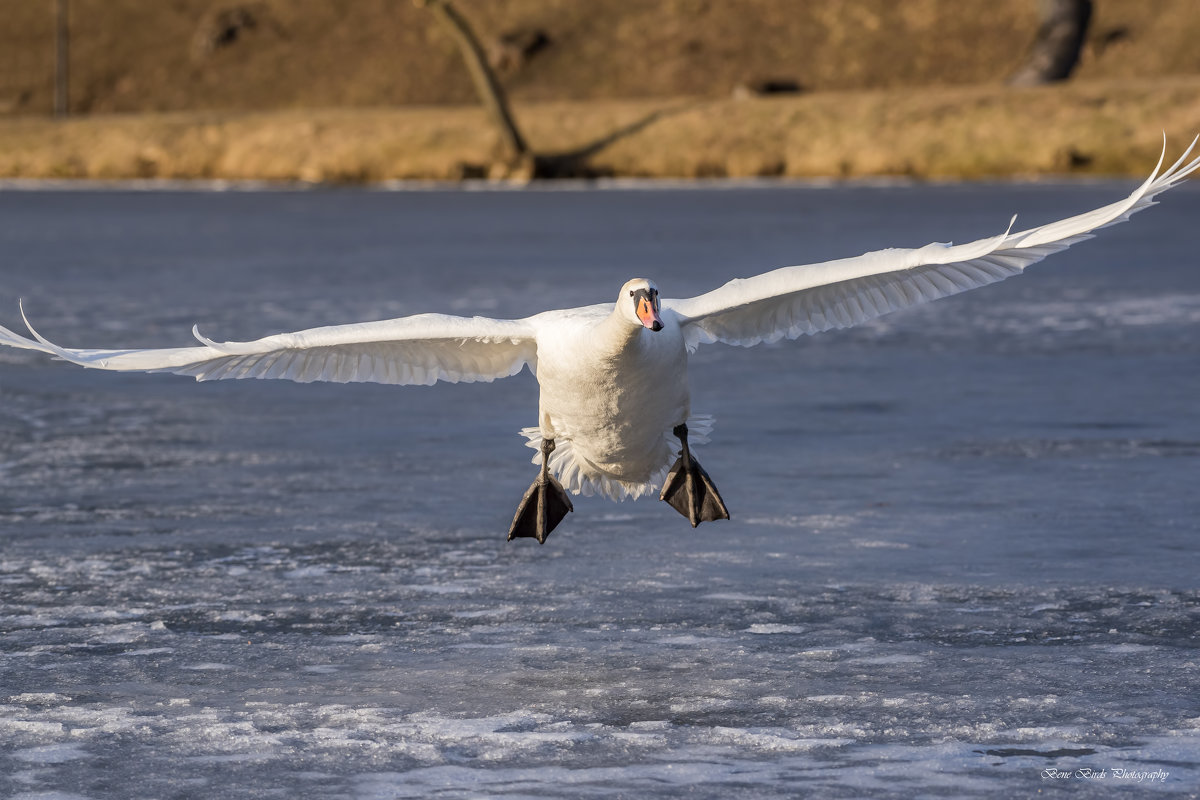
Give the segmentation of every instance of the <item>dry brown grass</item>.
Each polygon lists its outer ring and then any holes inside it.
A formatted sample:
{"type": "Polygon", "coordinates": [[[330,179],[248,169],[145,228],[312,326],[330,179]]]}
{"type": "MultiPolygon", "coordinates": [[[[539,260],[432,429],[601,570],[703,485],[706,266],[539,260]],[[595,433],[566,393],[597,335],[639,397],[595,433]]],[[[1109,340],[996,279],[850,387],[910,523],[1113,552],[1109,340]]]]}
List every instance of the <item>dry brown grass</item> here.
{"type": "MultiPolygon", "coordinates": [[[[542,153],[575,152],[617,132],[620,136],[575,165],[588,174],[645,177],[851,177],[893,175],[921,178],[971,178],[1057,174],[1142,174],[1158,155],[1163,130],[1177,147],[1200,130],[1200,77],[1170,79],[1080,82],[1058,87],[1016,90],[993,86],[818,93],[778,99],[560,102],[518,105],[516,110],[530,141],[542,153]]],[[[476,176],[504,177],[497,138],[479,109],[472,107],[419,107],[389,110],[342,109],[245,113],[192,112],[96,116],[59,122],[32,118],[0,119],[0,176],[11,178],[192,178],[330,182],[370,182],[411,179],[451,180],[476,176]]]]}

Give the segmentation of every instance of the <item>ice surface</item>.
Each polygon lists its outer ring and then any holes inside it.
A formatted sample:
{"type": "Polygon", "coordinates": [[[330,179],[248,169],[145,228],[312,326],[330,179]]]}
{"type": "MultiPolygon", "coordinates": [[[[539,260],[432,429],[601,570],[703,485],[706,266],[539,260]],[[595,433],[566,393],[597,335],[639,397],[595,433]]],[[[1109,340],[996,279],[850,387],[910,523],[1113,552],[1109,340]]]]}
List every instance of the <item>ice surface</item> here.
{"type": "MultiPolygon", "coordinates": [[[[1200,278],[1192,236],[1200,193],[1185,185],[1150,210],[1014,280],[847,331],[750,350],[709,346],[692,363],[695,410],[718,418],[702,457],[735,518],[693,530],[665,504],[583,498],[545,546],[503,540],[514,506],[533,475],[518,430],[536,420],[536,387],[528,374],[494,384],[408,388],[243,382],[199,385],[182,378],[85,372],[26,352],[0,352],[0,796],[26,798],[298,797],[773,797],[1196,796],[1200,778],[1196,556],[1200,446],[1200,278]]],[[[1029,225],[1112,201],[1128,186],[1094,184],[629,192],[0,193],[1,324],[18,325],[18,296],[41,331],[68,345],[110,347],[189,344],[191,324],[221,339],[426,311],[514,316],[609,299],[628,276],[653,276],[668,296],[695,294],[740,274],[883,247],[994,234],[1016,210],[1029,225]]]]}

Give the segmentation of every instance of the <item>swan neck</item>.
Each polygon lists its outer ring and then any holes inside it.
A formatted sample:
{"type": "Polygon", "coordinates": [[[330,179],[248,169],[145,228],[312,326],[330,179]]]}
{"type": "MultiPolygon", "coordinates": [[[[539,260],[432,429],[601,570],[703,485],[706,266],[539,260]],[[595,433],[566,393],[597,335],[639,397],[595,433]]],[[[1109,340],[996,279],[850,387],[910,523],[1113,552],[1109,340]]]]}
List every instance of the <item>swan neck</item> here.
{"type": "Polygon", "coordinates": [[[615,344],[619,350],[632,345],[645,330],[641,323],[634,323],[622,315],[615,307],[613,312],[598,326],[597,332],[603,341],[615,344]]]}

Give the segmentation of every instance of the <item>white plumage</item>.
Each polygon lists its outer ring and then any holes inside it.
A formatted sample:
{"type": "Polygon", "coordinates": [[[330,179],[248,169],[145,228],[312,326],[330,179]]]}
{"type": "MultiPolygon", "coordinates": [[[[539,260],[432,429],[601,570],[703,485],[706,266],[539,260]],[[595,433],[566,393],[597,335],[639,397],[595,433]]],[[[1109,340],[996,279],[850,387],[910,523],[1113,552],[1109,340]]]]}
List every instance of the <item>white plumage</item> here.
{"type": "Polygon", "coordinates": [[[214,342],[193,331],[200,346],[138,350],[95,350],[60,348],[29,327],[31,339],[0,327],[0,344],[44,352],[85,367],[123,371],[172,372],[206,380],[238,378],[278,378],[296,381],[371,382],[405,385],[492,380],[514,375],[527,365],[537,376],[541,389],[538,425],[523,432],[537,449],[546,437],[557,442],[549,468],[572,492],[623,498],[655,490],[680,448],[671,429],[687,421],[695,440],[704,441],[712,420],[691,415],[687,378],[687,355],[703,343],[718,342],[746,346],[854,325],[892,311],[999,281],[1153,204],[1155,198],[1200,167],[1200,158],[1189,160],[1195,140],[1180,159],[1160,174],[1162,158],[1149,178],[1124,200],[1059,222],[960,245],[934,243],[917,249],[888,249],[824,263],[786,267],[745,279],[736,279],[697,298],[661,300],[661,330],[653,329],[631,300],[638,289],[657,300],[657,288],[640,278],[623,285],[616,303],[545,312],[518,321],[425,314],[391,320],[332,326],[270,336],[251,342],[214,342]]]}

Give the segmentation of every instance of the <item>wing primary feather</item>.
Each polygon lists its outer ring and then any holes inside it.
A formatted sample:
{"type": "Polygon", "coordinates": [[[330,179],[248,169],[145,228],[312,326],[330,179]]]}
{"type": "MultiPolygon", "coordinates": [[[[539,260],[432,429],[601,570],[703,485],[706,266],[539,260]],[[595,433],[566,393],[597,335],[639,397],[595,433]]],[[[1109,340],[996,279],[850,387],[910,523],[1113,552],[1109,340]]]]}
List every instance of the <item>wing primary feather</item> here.
{"type": "Polygon", "coordinates": [[[191,333],[200,346],[134,350],[90,350],[65,348],[51,342],[32,326],[22,300],[18,307],[29,337],[0,326],[0,345],[37,350],[85,367],[121,371],[166,372],[188,375],[203,381],[230,378],[284,378],[299,382],[325,380],[338,382],[431,383],[438,381],[489,381],[519,373],[524,366],[536,367],[536,330],[527,320],[498,320],[425,314],[391,320],[312,329],[269,336],[251,342],[214,342],[192,325],[191,333]]]}
{"type": "Polygon", "coordinates": [[[1013,233],[1017,218],[1014,214],[1003,234],[960,245],[933,243],[917,249],[887,249],[835,261],[778,269],[750,278],[736,279],[715,290],[693,298],[663,301],[663,306],[673,312],[683,329],[686,346],[692,351],[700,344],[720,341],[732,344],[747,345],[857,324],[895,310],[982,286],[1016,275],[1046,257],[1092,237],[1098,230],[1125,221],[1133,214],[1158,202],[1154,198],[1200,169],[1200,156],[1192,157],[1200,140],[1195,136],[1181,156],[1165,169],[1166,139],[1154,169],[1128,196],[1107,206],[1034,228],[1013,233]]]}
{"type": "Polygon", "coordinates": [[[192,326],[192,335],[199,343],[218,352],[226,352],[218,343],[202,335],[199,330],[198,323],[192,326]]]}

